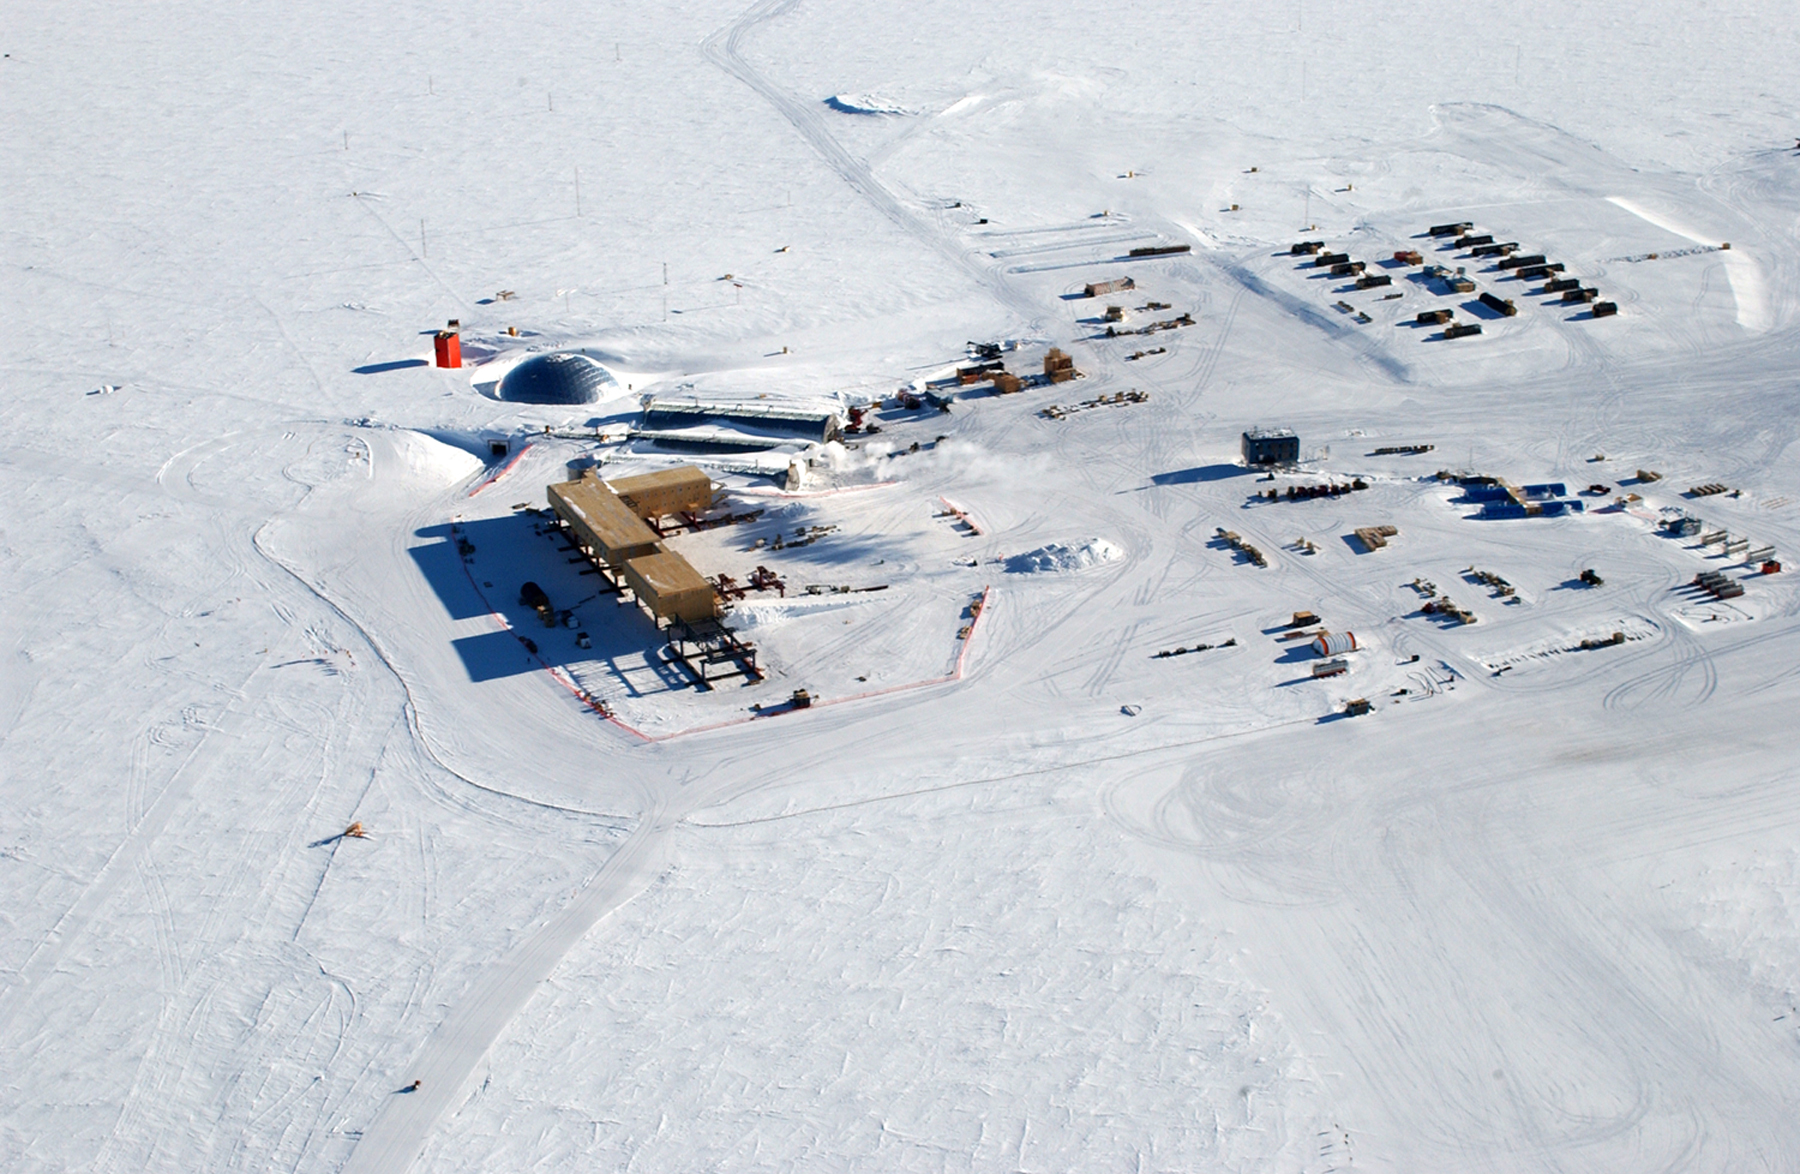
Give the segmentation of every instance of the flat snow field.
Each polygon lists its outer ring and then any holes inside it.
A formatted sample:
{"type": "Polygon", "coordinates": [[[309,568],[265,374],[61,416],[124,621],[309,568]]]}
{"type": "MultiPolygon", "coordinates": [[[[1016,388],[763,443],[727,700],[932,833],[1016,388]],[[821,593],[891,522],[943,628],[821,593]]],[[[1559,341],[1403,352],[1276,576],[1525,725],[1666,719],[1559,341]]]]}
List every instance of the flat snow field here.
{"type": "Polygon", "coordinates": [[[1641,3],[906,6],[843,0],[638,5],[0,4],[0,422],[0,1170],[157,1171],[1792,1171],[1800,1168],[1800,570],[1799,30],[1784,6],[1641,3]],[[694,689],[654,626],[548,527],[545,485],[593,468],[606,478],[693,461],[710,471],[735,522],[667,538],[705,574],[783,581],[728,603],[767,676],[694,689]],[[844,443],[737,454],[628,438],[644,395],[875,407],[844,443]],[[612,375],[599,403],[557,407],[503,401],[500,376],[528,354],[579,348],[612,375]],[[943,381],[986,341],[1027,377],[1059,346],[1083,377],[1008,394],[943,381]],[[1484,517],[1472,476],[1561,488],[1558,516],[1484,517]],[[1428,227],[1460,223],[1564,268],[1529,280],[1428,227]],[[1240,433],[1291,427],[1302,459],[1272,475],[1243,466],[1240,433]],[[1301,610],[1357,642],[1338,675],[1287,624],[1301,610]],[[431,334],[455,319],[466,365],[434,368],[431,334]],[[1346,276],[1289,249],[1306,240],[1365,265],[1346,276]],[[530,579],[568,620],[547,627],[518,597],[530,579]],[[1561,277],[1618,313],[1544,289],[1561,277]],[[1710,569],[1742,594],[1693,586],[1710,569]]]}

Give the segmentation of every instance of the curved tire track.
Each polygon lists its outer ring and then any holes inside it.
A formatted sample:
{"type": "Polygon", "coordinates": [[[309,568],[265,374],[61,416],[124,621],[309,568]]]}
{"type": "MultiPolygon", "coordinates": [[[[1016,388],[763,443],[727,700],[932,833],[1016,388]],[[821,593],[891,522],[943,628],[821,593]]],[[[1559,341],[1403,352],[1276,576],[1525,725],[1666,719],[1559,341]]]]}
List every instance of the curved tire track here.
{"type": "Polygon", "coordinates": [[[714,63],[752,89],[789,122],[833,171],[889,221],[933,250],[988,291],[1009,310],[1034,327],[1046,317],[1041,308],[1005,284],[1003,280],[907,209],[873,174],[865,162],[856,158],[831,135],[815,105],[797,100],[747,63],[740,50],[746,35],[757,26],[787,14],[798,5],[798,0],[762,0],[733,22],[704,39],[700,49],[714,63]]]}

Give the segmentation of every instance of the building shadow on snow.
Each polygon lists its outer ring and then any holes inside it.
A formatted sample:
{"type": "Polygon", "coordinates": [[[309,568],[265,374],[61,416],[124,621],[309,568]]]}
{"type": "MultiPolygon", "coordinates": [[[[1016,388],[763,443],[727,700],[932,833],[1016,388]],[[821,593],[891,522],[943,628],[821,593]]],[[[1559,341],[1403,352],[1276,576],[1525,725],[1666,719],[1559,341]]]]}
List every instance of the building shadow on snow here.
{"type": "Polygon", "coordinates": [[[1154,486],[1166,486],[1219,481],[1249,474],[1251,470],[1236,464],[1214,464],[1164,473],[1152,474],[1150,481],[1154,486]]]}
{"type": "Polygon", "coordinates": [[[424,367],[428,365],[426,360],[418,358],[363,365],[353,369],[353,373],[368,375],[409,368],[424,367]]]}
{"type": "Polygon", "coordinates": [[[453,638],[450,642],[471,682],[478,684],[554,667],[566,669],[578,679],[599,676],[635,696],[688,687],[691,682],[682,667],[666,663],[666,638],[646,613],[609,588],[588,561],[535,511],[523,512],[460,524],[428,526],[414,533],[419,542],[407,551],[452,621],[487,618],[493,629],[453,638]],[[521,587],[528,581],[537,584],[550,601],[552,622],[547,625],[537,611],[520,601],[521,587]],[[498,627],[494,616],[503,619],[508,627],[498,627]]]}

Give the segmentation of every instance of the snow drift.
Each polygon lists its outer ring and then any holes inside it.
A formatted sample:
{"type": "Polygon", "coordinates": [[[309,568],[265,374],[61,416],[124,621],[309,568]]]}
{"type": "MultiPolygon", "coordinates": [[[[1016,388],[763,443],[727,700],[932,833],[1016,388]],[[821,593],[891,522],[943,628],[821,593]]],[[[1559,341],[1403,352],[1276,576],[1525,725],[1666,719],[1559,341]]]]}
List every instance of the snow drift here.
{"type": "Polygon", "coordinates": [[[1008,572],[1021,574],[1066,572],[1077,571],[1117,559],[1122,553],[1118,547],[1103,539],[1092,538],[1074,545],[1054,543],[1006,559],[1005,567],[1008,572]]]}

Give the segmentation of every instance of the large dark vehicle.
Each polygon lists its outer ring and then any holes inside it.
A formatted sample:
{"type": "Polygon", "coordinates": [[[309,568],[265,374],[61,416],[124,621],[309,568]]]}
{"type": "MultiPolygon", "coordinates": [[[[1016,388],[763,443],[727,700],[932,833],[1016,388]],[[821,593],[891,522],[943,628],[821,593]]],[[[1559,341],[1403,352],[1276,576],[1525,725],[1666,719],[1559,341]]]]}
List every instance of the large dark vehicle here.
{"type": "Polygon", "coordinates": [[[523,606],[532,607],[547,626],[555,623],[555,614],[548,596],[539,585],[532,581],[527,581],[520,589],[519,603],[523,606]]]}

